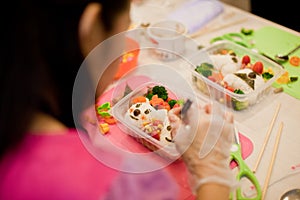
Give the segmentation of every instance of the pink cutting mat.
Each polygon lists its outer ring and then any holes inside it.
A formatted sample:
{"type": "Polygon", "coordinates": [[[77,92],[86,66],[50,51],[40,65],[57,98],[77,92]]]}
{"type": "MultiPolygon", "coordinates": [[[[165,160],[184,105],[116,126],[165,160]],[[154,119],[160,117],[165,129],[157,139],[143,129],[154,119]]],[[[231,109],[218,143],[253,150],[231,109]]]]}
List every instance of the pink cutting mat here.
{"type": "MultiPolygon", "coordinates": [[[[131,152],[138,153],[146,153],[150,151],[150,150],[143,146],[130,136],[128,135],[119,128],[118,124],[110,125],[110,131],[105,135],[111,142],[124,150],[131,152]]],[[[182,161],[178,160],[167,167],[167,169],[173,176],[176,180],[180,188],[180,195],[179,199],[194,199],[194,196],[191,191],[189,185],[187,175],[186,167],[182,161]]],[[[148,76],[135,76],[129,78],[125,81],[120,81],[115,88],[113,88],[104,93],[97,101],[98,105],[108,101],[112,103],[114,98],[118,97],[123,93],[119,91],[124,91],[126,84],[132,89],[136,88],[138,86],[151,80],[148,76]]],[[[247,137],[240,133],[239,132],[240,142],[241,142],[242,156],[245,159],[252,153],[253,149],[253,144],[251,140],[247,137]]],[[[232,168],[236,167],[236,163],[232,162],[230,167],[232,168]]]]}

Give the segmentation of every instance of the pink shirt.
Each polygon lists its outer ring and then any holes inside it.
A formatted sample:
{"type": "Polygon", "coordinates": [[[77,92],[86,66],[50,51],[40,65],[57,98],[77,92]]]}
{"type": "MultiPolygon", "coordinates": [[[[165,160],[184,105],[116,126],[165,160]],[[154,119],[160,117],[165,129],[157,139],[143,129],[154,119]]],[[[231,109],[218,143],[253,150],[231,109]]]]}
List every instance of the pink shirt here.
{"type": "Polygon", "coordinates": [[[34,200],[39,199],[48,200],[61,200],[66,199],[70,200],[131,199],[153,199],[157,200],[162,199],[176,199],[178,194],[176,185],[173,182],[169,175],[161,171],[144,174],[128,174],[117,171],[108,167],[97,160],[85,149],[75,129],[69,129],[66,134],[47,135],[43,134],[28,134],[23,142],[15,149],[4,157],[0,162],[0,200],[34,200]]]}

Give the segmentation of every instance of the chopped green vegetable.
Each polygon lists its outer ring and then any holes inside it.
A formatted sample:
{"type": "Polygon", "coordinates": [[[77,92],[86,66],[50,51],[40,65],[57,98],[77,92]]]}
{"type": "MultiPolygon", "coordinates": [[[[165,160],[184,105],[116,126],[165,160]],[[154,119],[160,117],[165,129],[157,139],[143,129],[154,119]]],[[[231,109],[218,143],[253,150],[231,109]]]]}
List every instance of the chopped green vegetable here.
{"type": "Polygon", "coordinates": [[[274,75],[268,72],[264,72],[262,75],[263,79],[267,80],[271,79],[274,75]]]}
{"type": "Polygon", "coordinates": [[[248,101],[244,101],[244,102],[236,100],[237,99],[232,98],[232,105],[233,109],[238,111],[241,110],[246,109],[249,105],[248,101]]]}
{"type": "Polygon", "coordinates": [[[111,106],[110,107],[110,102],[106,102],[97,107],[97,110],[103,110],[104,109],[109,110],[111,106]]]}
{"type": "MultiPolygon", "coordinates": [[[[233,98],[232,99],[232,106],[234,110],[242,110],[248,107],[248,105],[249,105],[247,101],[243,102],[237,100],[233,98]]],[[[236,89],[235,88],[234,93],[239,94],[246,94],[240,89],[236,89]]]]}
{"type": "Polygon", "coordinates": [[[253,29],[250,29],[242,28],[241,31],[242,34],[247,35],[252,35],[253,33],[253,29]]]}
{"type": "Polygon", "coordinates": [[[97,107],[97,113],[102,117],[106,117],[111,116],[109,112],[107,112],[111,109],[111,105],[110,102],[106,102],[102,104],[97,107]]]}
{"type": "Polygon", "coordinates": [[[202,63],[201,65],[196,67],[195,70],[197,72],[201,74],[206,77],[211,76],[212,74],[212,69],[214,68],[212,64],[208,63],[202,63]]]}
{"type": "Polygon", "coordinates": [[[290,81],[293,82],[297,81],[298,79],[298,77],[290,77],[290,81]]]}
{"type": "Polygon", "coordinates": [[[153,89],[148,90],[148,94],[147,92],[146,97],[150,100],[151,100],[153,95],[157,95],[158,97],[163,99],[165,102],[168,98],[168,93],[164,86],[161,86],[157,85],[152,88],[153,89]]]}
{"type": "Polygon", "coordinates": [[[98,114],[102,117],[110,117],[111,116],[109,112],[102,111],[98,111],[98,114]]]}
{"type": "Polygon", "coordinates": [[[239,94],[244,94],[244,92],[240,89],[236,89],[235,88],[234,93],[239,94]]]}
{"type": "Polygon", "coordinates": [[[184,104],[184,100],[183,99],[179,99],[178,101],[177,99],[177,104],[178,104],[182,106],[184,104]]]}
{"type": "Polygon", "coordinates": [[[147,93],[146,95],[146,99],[147,97],[150,101],[152,99],[153,95],[152,93],[147,93]]]}
{"type": "Polygon", "coordinates": [[[169,104],[172,109],[173,107],[177,102],[177,100],[173,100],[173,99],[169,101],[168,100],[168,104],[169,104]]]}

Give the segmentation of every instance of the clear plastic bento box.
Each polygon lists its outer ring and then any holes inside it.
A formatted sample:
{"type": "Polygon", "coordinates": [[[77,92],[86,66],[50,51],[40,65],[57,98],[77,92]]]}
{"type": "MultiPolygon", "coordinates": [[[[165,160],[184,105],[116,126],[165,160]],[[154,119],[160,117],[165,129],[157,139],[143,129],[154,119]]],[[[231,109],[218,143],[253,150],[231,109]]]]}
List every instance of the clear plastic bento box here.
{"type": "Polygon", "coordinates": [[[229,41],[219,41],[205,48],[204,48],[189,58],[190,65],[190,69],[192,73],[192,80],[195,87],[203,93],[220,102],[224,102],[227,106],[236,110],[242,110],[246,109],[262,100],[266,96],[270,94],[272,85],[284,72],[282,66],[263,56],[253,51],[242,46],[229,41]]]}
{"type": "Polygon", "coordinates": [[[172,140],[171,131],[171,127],[167,117],[168,107],[165,103],[159,103],[159,102],[154,95],[158,93],[159,87],[163,87],[167,91],[168,99],[164,102],[170,102],[170,100],[174,100],[169,109],[184,103],[188,98],[192,101],[196,101],[194,94],[184,93],[181,89],[168,87],[160,83],[149,81],[139,86],[120,100],[113,106],[112,111],[113,115],[116,119],[121,130],[132,137],[147,148],[165,158],[175,160],[179,158],[180,156],[176,149],[174,142],[172,140]],[[148,94],[152,95],[152,99],[151,106],[148,98],[148,94]],[[142,98],[147,96],[147,100],[142,98]]]}

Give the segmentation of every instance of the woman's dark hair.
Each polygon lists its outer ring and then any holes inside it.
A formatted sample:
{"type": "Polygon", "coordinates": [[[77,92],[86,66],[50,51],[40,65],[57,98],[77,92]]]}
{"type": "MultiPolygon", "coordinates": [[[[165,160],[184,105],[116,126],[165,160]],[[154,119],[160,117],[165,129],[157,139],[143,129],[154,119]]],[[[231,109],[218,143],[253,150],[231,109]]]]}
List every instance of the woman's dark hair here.
{"type": "MultiPolygon", "coordinates": [[[[78,70],[84,58],[81,53],[78,40],[78,26],[80,17],[88,3],[93,1],[81,0],[46,0],[42,1],[32,0],[26,1],[5,1],[1,7],[9,11],[9,16],[1,16],[1,23],[2,29],[0,34],[1,40],[0,65],[0,86],[1,90],[0,101],[0,159],[7,150],[16,146],[24,137],[33,116],[34,112],[39,111],[52,115],[69,127],[74,127],[74,123],[72,115],[72,94],[73,84],[78,70]]],[[[128,8],[130,0],[96,0],[92,2],[99,2],[102,6],[101,18],[108,32],[112,29],[114,20],[118,14],[128,8]]]]}

